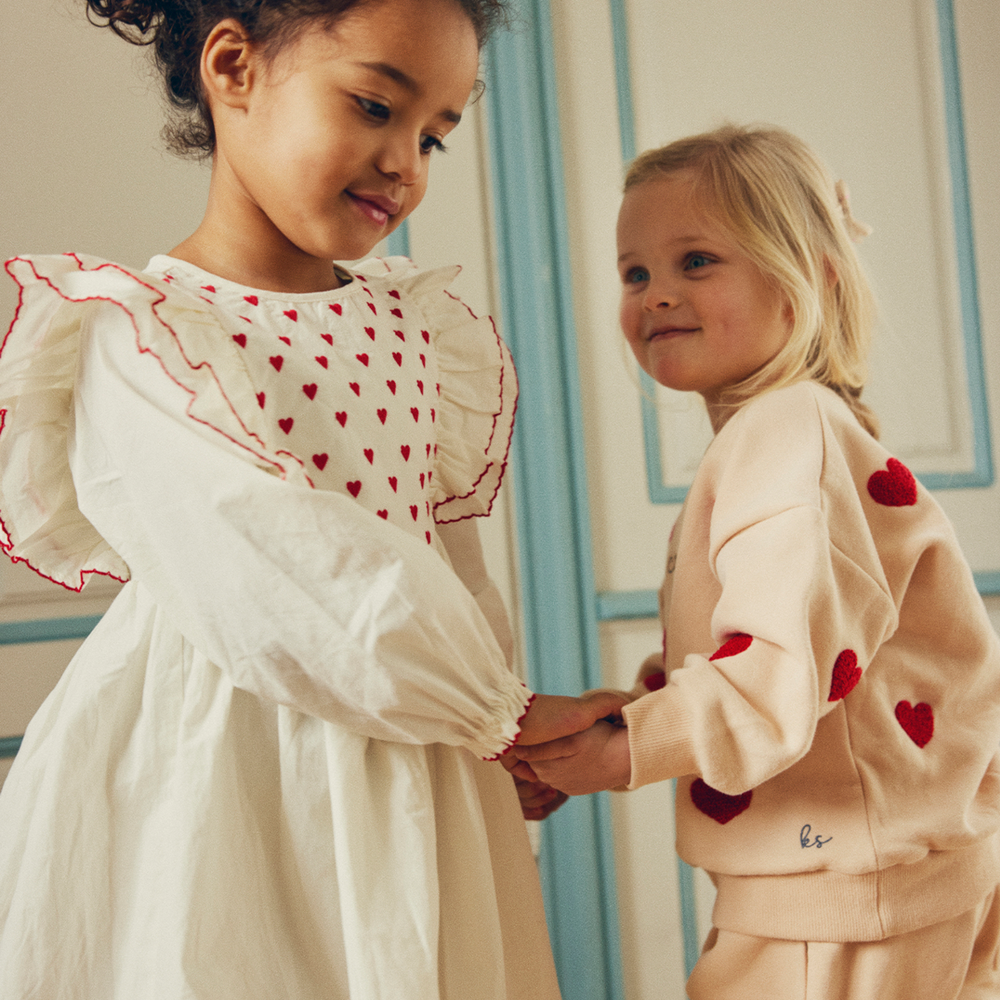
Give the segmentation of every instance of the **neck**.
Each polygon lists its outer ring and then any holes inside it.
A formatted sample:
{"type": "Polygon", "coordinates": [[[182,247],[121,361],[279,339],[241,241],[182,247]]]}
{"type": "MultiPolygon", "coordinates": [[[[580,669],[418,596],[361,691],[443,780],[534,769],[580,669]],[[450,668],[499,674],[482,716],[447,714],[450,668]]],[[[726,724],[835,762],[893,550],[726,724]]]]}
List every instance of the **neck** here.
{"type": "Polygon", "coordinates": [[[256,206],[233,191],[232,187],[219,183],[218,170],[214,168],[205,215],[194,233],[169,252],[171,256],[185,261],[221,278],[256,289],[287,293],[305,293],[326,291],[340,287],[342,283],[332,262],[314,257],[292,244],[256,206]]]}

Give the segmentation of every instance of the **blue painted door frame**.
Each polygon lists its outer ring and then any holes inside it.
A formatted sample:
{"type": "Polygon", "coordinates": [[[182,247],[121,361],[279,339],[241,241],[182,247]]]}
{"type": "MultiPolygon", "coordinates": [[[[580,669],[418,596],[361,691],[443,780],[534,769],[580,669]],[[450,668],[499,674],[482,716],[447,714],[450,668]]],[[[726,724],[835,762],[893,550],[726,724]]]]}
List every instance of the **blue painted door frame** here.
{"type": "MultiPolygon", "coordinates": [[[[548,0],[521,0],[515,30],[497,36],[487,55],[486,77],[503,331],[517,362],[521,393],[511,460],[519,542],[523,614],[530,685],[537,691],[574,694],[601,684],[587,487],[552,40],[548,0]]],[[[540,862],[550,930],[564,1000],[617,1000],[623,996],[609,802],[606,793],[572,800],[543,824],[540,862]]]]}

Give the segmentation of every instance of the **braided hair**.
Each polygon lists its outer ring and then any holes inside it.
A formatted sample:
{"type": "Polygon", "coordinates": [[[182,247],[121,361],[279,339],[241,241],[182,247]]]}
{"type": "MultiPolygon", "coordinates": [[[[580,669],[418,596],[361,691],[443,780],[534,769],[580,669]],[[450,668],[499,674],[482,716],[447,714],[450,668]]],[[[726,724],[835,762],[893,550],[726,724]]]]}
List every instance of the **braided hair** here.
{"type": "MultiPolygon", "coordinates": [[[[87,0],[88,16],[95,24],[107,27],[132,44],[151,47],[158,70],[162,74],[172,114],[163,132],[170,149],[180,155],[211,156],[215,147],[215,130],[201,85],[200,62],[203,45],[216,24],[228,17],[240,22],[250,39],[261,46],[265,58],[272,59],[309,22],[327,30],[354,7],[383,0],[87,0]]],[[[470,18],[481,49],[495,29],[508,23],[509,0],[454,0],[470,18]]]]}

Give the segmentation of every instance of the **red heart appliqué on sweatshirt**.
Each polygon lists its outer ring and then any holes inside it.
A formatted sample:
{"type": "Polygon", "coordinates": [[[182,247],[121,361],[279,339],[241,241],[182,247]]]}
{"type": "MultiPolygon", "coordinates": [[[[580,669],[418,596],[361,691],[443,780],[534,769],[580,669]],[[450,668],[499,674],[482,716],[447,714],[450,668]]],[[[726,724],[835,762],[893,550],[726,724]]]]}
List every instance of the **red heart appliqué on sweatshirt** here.
{"type": "Polygon", "coordinates": [[[898,703],[895,708],[895,715],[900,725],[914,743],[920,748],[926,746],[932,738],[934,730],[934,723],[933,710],[929,704],[922,702],[913,707],[909,701],[903,700],[898,703]]]}
{"type": "Polygon", "coordinates": [[[895,458],[888,458],[886,470],[879,470],[872,474],[867,483],[868,492],[874,501],[882,505],[894,507],[915,505],[917,501],[917,490],[915,478],[907,467],[895,458]]]}
{"type": "Polygon", "coordinates": [[[857,665],[857,654],[852,650],[846,649],[839,654],[835,663],[832,676],[831,685],[828,701],[834,702],[842,699],[854,689],[862,675],[862,671],[857,665]]]}
{"type": "Polygon", "coordinates": [[[726,824],[743,812],[749,807],[753,794],[752,789],[737,796],[728,795],[711,787],[699,777],[691,785],[690,794],[693,804],[702,812],[720,824],[726,824]]]}
{"type": "Polygon", "coordinates": [[[739,654],[746,650],[752,643],[752,636],[741,633],[737,633],[732,636],[714,653],[708,658],[712,661],[725,658],[739,654]]]}

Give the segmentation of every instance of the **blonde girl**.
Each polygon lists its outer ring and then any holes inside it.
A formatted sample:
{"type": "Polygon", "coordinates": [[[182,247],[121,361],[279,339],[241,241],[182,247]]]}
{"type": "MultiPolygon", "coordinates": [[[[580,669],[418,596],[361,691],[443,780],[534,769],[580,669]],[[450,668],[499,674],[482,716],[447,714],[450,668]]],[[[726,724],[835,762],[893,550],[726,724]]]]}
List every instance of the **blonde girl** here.
{"type": "Polygon", "coordinates": [[[644,153],[629,169],[618,227],[622,329],[642,368],[661,384],[702,395],[715,431],[671,538],[661,600],[664,648],[645,662],[620,727],[601,721],[585,733],[514,751],[524,762],[513,769],[571,794],[677,779],[677,848],[683,859],[708,871],[718,890],[712,929],[687,988],[692,1000],[766,997],[770,1000],[946,1000],[999,996],[1000,649],[951,526],[931,495],[877,442],[875,419],[860,399],[873,314],[871,295],[851,242],[863,231],[851,217],[846,194],[802,141],[780,129],[727,127],[644,153]]]}
{"type": "Polygon", "coordinates": [[[0,999],[5,1000],[506,1000],[558,998],[536,872],[512,781],[494,759],[518,739],[527,743],[584,729],[622,700],[535,697],[507,669],[508,621],[483,565],[474,518],[488,514],[504,469],[517,391],[511,359],[488,319],[477,319],[445,289],[457,269],[423,272],[403,258],[351,267],[420,204],[432,156],[460,120],[476,81],[479,49],[505,5],[487,0],[89,0],[89,14],[132,41],[151,43],[177,116],[171,130],[174,147],[212,156],[210,200],[198,230],[141,272],[84,254],[15,258],[5,266],[20,288],[19,310],[0,350],[0,544],[9,555],[73,590],[96,572],[128,582],[30,725],[0,798],[0,999]]]}

